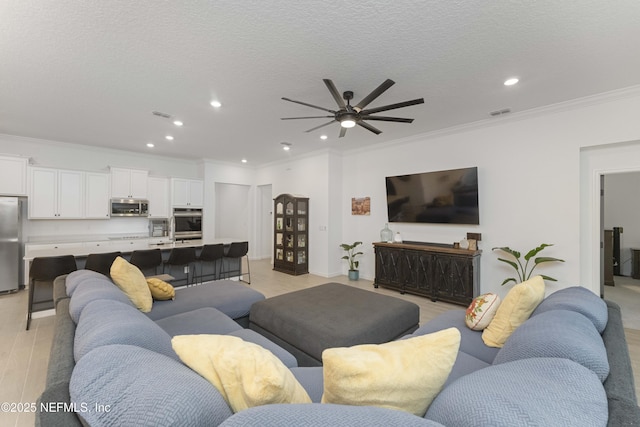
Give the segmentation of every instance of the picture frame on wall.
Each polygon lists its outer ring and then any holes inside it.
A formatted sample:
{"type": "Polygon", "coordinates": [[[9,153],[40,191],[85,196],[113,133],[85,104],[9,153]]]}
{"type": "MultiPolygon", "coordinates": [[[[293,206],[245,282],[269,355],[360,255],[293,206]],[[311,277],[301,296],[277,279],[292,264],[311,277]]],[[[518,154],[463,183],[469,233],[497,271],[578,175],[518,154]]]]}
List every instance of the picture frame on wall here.
{"type": "Polygon", "coordinates": [[[352,207],[352,215],[363,215],[370,216],[370,210],[371,202],[370,197],[358,197],[360,198],[353,197],[351,205],[352,207]]]}

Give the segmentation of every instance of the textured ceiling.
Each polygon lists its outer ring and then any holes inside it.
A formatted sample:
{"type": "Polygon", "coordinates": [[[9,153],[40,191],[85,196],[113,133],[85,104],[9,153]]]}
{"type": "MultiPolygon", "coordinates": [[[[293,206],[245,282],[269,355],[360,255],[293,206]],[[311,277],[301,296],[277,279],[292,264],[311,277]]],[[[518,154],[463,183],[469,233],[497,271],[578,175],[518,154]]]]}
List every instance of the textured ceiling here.
{"type": "Polygon", "coordinates": [[[0,133],[129,150],[185,158],[205,158],[238,163],[244,157],[254,166],[286,157],[279,144],[284,141],[293,144],[292,155],[326,148],[351,149],[489,118],[488,112],[505,108],[516,112],[640,84],[640,0],[434,1],[258,1],[0,0],[0,133]],[[377,136],[358,126],[339,139],[337,122],[312,133],[303,132],[328,120],[324,119],[281,121],[281,117],[324,115],[318,110],[280,100],[282,96],[333,109],[336,105],[321,79],[331,78],[340,92],[352,89],[356,103],[388,77],[397,83],[368,107],[374,107],[424,97],[425,104],[383,113],[390,116],[416,118],[413,124],[374,122],[383,133],[377,136]],[[178,129],[170,121],[150,114],[153,110],[167,113],[186,123],[178,129]],[[515,87],[504,87],[502,81],[514,75],[522,80],[515,87]],[[208,103],[216,97],[224,106],[216,111],[208,103]],[[176,137],[171,143],[163,138],[168,132],[176,137]],[[147,141],[157,144],[152,151],[145,146],[147,141]],[[330,137],[324,142],[318,137],[325,132],[330,137]]]}

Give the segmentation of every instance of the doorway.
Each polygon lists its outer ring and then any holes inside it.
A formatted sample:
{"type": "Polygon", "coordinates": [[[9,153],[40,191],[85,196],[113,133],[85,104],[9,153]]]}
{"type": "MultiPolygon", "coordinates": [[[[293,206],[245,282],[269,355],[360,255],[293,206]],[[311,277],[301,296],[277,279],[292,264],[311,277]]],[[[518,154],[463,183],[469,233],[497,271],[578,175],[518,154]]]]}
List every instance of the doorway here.
{"type": "Polygon", "coordinates": [[[257,232],[258,240],[257,244],[258,250],[257,254],[260,259],[271,259],[273,254],[272,247],[273,235],[272,231],[273,219],[273,205],[272,184],[258,186],[257,220],[258,228],[257,232]]]}
{"type": "MultiPolygon", "coordinates": [[[[614,301],[631,302],[635,307],[640,300],[640,295],[620,299],[616,294],[621,287],[604,286],[604,238],[605,220],[608,226],[622,226],[627,234],[627,229],[623,225],[613,224],[620,220],[611,214],[612,207],[607,208],[602,191],[605,187],[608,178],[615,175],[640,172],[640,140],[597,146],[585,147],[580,150],[580,180],[581,184],[580,211],[580,284],[596,293],[614,301]]],[[[629,314],[636,311],[634,306],[633,310],[623,310],[623,313],[629,314]]],[[[627,198],[635,197],[636,192],[627,196],[627,198]]],[[[625,235],[627,244],[632,244],[625,235]]],[[[640,327],[640,318],[638,325],[633,327],[640,327]]],[[[624,257],[621,262],[626,262],[624,257]]],[[[615,184],[614,178],[611,182],[615,184]]]]}
{"type": "Polygon", "coordinates": [[[635,315],[637,306],[640,301],[640,273],[637,259],[639,254],[635,254],[635,249],[640,250],[640,221],[637,214],[640,210],[640,170],[630,172],[602,174],[601,210],[602,214],[602,228],[605,238],[604,243],[603,260],[605,276],[604,284],[601,288],[604,297],[615,302],[620,305],[625,313],[625,326],[635,329],[640,329],[640,315],[635,315]]]}
{"type": "Polygon", "coordinates": [[[215,184],[215,234],[216,238],[230,238],[237,241],[244,241],[249,240],[250,233],[249,224],[250,200],[250,186],[246,185],[218,183],[215,184]]]}

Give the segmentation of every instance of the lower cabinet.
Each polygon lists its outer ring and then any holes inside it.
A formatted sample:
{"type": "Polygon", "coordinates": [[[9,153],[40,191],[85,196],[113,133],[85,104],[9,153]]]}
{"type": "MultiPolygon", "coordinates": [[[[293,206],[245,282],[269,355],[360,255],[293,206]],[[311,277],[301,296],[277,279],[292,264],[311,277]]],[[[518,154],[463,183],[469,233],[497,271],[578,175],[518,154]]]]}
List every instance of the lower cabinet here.
{"type": "Polygon", "coordinates": [[[386,243],[374,243],[376,264],[375,269],[375,287],[382,286],[386,288],[396,289],[402,293],[409,293],[431,298],[434,301],[440,300],[466,306],[479,294],[480,260],[481,251],[475,251],[453,248],[449,245],[422,242],[386,243]]]}

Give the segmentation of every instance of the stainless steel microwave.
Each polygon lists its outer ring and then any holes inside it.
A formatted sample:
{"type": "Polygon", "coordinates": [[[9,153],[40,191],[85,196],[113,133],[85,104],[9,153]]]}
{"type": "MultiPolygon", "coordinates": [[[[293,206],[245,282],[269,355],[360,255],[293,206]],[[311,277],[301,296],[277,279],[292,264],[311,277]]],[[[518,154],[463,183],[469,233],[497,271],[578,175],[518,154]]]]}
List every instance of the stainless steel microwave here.
{"type": "Polygon", "coordinates": [[[149,204],[148,200],[136,199],[111,199],[111,217],[148,217],[149,213],[148,208],[149,204]]]}

